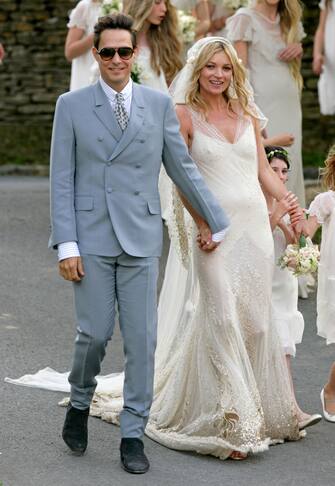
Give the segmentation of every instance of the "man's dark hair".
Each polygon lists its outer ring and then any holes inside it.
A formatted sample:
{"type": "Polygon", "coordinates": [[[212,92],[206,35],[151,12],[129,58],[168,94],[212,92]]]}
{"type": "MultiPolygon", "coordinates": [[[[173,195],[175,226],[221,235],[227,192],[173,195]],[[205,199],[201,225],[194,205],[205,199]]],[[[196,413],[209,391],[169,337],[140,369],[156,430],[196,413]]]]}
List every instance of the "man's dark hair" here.
{"type": "Polygon", "coordinates": [[[99,18],[97,22],[94,27],[94,47],[98,50],[100,39],[101,34],[104,30],[111,29],[119,29],[126,30],[131,34],[132,44],[134,49],[136,46],[136,32],[132,29],[133,23],[133,19],[129,16],[122,13],[116,13],[118,14],[107,15],[99,18]]]}

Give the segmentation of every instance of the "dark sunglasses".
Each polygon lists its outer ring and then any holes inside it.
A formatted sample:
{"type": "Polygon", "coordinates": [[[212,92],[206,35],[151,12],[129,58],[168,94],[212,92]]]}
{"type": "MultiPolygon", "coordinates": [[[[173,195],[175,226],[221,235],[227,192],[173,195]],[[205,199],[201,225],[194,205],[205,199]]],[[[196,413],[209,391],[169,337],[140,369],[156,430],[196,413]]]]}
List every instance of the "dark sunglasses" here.
{"type": "Polygon", "coordinates": [[[117,52],[118,54],[121,59],[128,60],[131,58],[134,52],[134,49],[130,47],[122,47],[116,48],[110,47],[106,47],[97,52],[103,61],[107,61],[113,59],[113,58],[117,52]]]}

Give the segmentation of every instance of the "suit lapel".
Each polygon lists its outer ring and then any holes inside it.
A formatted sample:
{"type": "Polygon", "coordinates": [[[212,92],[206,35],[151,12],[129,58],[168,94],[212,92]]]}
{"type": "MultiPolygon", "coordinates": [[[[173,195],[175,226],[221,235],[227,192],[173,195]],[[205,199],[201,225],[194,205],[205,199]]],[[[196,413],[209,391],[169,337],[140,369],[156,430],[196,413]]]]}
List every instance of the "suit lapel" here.
{"type": "Polygon", "coordinates": [[[116,141],[119,142],[124,135],[117,121],[109,101],[102,88],[98,81],[94,86],[95,105],[93,109],[96,115],[103,124],[109,131],[116,141]]]}
{"type": "MultiPolygon", "coordinates": [[[[115,148],[109,160],[113,160],[128,146],[137,134],[140,129],[143,125],[145,108],[144,107],[144,102],[141,91],[140,87],[134,83],[133,87],[130,118],[127,127],[124,131],[121,138],[115,148]]],[[[114,116],[115,123],[118,125],[117,121],[114,116]]],[[[122,132],[120,128],[121,134],[122,132]]]]}

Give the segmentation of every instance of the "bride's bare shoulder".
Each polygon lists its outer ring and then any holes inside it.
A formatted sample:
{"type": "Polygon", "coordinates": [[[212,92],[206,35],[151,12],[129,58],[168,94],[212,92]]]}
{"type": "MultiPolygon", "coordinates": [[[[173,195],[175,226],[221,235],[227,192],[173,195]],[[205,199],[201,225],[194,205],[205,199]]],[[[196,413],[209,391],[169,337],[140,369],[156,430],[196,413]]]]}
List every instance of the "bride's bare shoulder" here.
{"type": "Polygon", "coordinates": [[[186,119],[188,118],[191,119],[190,112],[186,104],[176,104],[175,108],[177,115],[186,119]]]}
{"type": "Polygon", "coordinates": [[[188,128],[192,129],[192,119],[191,114],[188,108],[185,104],[177,104],[175,108],[176,112],[177,115],[181,125],[188,128]]]}

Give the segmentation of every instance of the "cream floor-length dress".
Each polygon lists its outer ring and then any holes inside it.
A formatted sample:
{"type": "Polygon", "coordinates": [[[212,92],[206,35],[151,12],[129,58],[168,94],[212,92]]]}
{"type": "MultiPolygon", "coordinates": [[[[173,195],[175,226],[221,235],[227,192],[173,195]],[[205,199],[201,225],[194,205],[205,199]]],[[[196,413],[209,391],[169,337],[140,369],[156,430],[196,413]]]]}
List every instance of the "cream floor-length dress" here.
{"type": "MultiPolygon", "coordinates": [[[[279,259],[283,254],[287,246],[286,238],[282,230],[277,226],[273,232],[275,255],[275,262],[273,279],[272,284],[272,291],[273,321],[275,325],[283,347],[285,354],[295,356],[296,352],[296,344],[301,343],[304,329],[304,317],[298,309],[298,279],[286,268],[282,269],[277,264],[279,259]]],[[[286,214],[284,221],[287,225],[289,222],[289,218],[286,214]]]]}
{"type": "MultiPolygon", "coordinates": [[[[230,227],[221,245],[213,253],[204,253],[195,244],[195,227],[189,231],[178,214],[178,203],[175,210],[177,224],[171,230],[172,242],[159,304],[158,317],[158,342],[156,357],[154,399],[146,432],[149,437],[170,448],[214,455],[222,459],[228,458],[232,450],[260,452],[268,448],[269,443],[288,439],[295,440],[299,438],[298,423],[292,398],[284,355],[274,326],[271,326],[271,291],[273,267],[273,240],[269,223],[266,204],[258,179],[257,149],[253,125],[249,118],[240,117],[234,143],[230,143],[213,127],[192,111],[194,134],[191,152],[208,186],[220,202],[230,218],[230,227]]],[[[112,423],[118,423],[118,416],[122,406],[122,388],[123,374],[109,376],[97,387],[90,413],[112,423]]],[[[53,376],[59,390],[59,381],[66,382],[66,377],[46,370],[39,375],[40,382],[53,376]]],[[[18,380],[19,384],[32,385],[32,376],[18,380]]]]}
{"type": "MultiPolygon", "coordinates": [[[[227,21],[227,36],[231,42],[244,41],[248,43],[248,60],[249,78],[254,92],[255,102],[268,119],[267,132],[269,137],[283,133],[292,133],[296,139],[291,147],[287,147],[291,163],[291,170],[287,187],[297,195],[301,206],[305,207],[305,197],[302,162],[302,114],[299,88],[290,71],[289,64],[281,61],[277,58],[278,52],[287,46],[281,36],[280,21],[279,15],[274,22],[252,8],[241,8],[231,17],[227,21]]],[[[305,36],[301,25],[301,39],[305,36]]]]}

